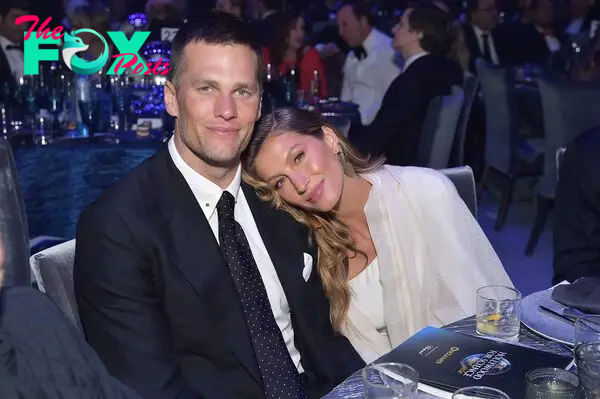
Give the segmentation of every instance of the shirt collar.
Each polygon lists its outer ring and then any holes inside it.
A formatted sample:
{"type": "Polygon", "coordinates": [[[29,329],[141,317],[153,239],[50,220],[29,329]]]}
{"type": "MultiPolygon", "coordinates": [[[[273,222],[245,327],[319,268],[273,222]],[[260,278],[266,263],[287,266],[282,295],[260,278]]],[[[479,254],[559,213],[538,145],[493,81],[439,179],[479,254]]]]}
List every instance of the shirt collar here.
{"type": "MultiPolygon", "coordinates": [[[[213,216],[218,202],[224,190],[194,170],[183,160],[176,147],[174,141],[174,137],[171,137],[168,144],[168,151],[176,167],[180,171],[201,207],[208,221],[213,216]]],[[[240,164],[232,181],[226,189],[229,192],[236,198],[236,203],[240,192],[241,178],[241,165],[240,164]]]]}
{"type": "Polygon", "coordinates": [[[472,27],[477,37],[479,38],[483,35],[485,34],[490,35],[490,32],[483,31],[482,29],[474,25],[472,25],[472,27]]]}
{"type": "Polygon", "coordinates": [[[5,37],[1,35],[0,36],[0,46],[4,52],[5,49],[6,51],[6,47],[11,45],[13,46],[17,44],[15,43],[14,43],[5,37]]]}
{"type": "Polygon", "coordinates": [[[420,58],[429,54],[428,52],[421,52],[410,57],[406,60],[403,67],[403,71],[406,71],[410,65],[420,58]]]}
{"type": "Polygon", "coordinates": [[[367,55],[369,52],[369,50],[374,49],[372,48],[376,46],[376,29],[372,28],[370,33],[369,34],[365,39],[363,42],[362,46],[367,50],[367,55]]]}

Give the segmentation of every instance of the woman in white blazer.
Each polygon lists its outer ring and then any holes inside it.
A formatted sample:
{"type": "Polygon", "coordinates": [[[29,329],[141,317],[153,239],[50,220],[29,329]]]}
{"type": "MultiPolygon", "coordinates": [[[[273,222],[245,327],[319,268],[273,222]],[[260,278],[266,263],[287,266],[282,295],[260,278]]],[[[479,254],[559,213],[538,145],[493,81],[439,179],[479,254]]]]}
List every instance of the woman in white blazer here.
{"type": "Polygon", "coordinates": [[[367,363],[388,352],[426,325],[441,326],[475,314],[476,289],[489,284],[512,285],[498,257],[475,219],[457,193],[453,184],[442,174],[431,169],[384,165],[383,159],[370,159],[359,154],[334,127],[317,114],[293,108],[281,108],[259,120],[243,159],[245,180],[256,188],[262,198],[287,211],[299,221],[310,227],[319,250],[318,270],[330,302],[331,319],[335,328],[346,336],[367,363]]]}

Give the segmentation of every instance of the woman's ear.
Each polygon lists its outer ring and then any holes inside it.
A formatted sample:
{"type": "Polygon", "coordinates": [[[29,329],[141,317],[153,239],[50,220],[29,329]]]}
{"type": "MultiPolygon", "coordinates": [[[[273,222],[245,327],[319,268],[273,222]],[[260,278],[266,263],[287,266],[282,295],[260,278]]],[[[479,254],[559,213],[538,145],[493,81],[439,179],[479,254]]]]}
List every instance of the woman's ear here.
{"type": "Polygon", "coordinates": [[[339,139],[337,135],[330,127],[324,126],[322,128],[324,136],[324,140],[327,145],[332,151],[334,154],[338,154],[340,151],[339,139]]]}

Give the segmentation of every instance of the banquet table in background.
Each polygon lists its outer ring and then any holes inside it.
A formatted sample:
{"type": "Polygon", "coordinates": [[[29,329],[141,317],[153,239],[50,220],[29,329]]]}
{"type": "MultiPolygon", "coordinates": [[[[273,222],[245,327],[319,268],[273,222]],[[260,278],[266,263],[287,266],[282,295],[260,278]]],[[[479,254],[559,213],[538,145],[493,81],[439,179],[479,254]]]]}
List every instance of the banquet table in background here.
{"type": "MultiPolygon", "coordinates": [[[[545,339],[535,334],[522,325],[517,342],[512,343],[538,350],[557,354],[565,356],[573,356],[572,351],[565,345],[545,339]]],[[[361,370],[355,373],[343,382],[322,399],[363,399],[364,395],[361,370]]],[[[470,335],[476,335],[475,328],[476,326],[475,317],[473,316],[449,325],[443,328],[450,331],[470,335]]],[[[397,359],[393,350],[382,357],[379,362],[389,362],[406,363],[410,365],[410,361],[406,359],[397,359]]],[[[417,399],[432,399],[436,397],[420,392],[417,399]]]]}
{"type": "Polygon", "coordinates": [[[127,140],[117,143],[101,142],[94,140],[71,139],[59,140],[43,147],[21,142],[17,139],[11,140],[27,213],[30,237],[51,236],[66,238],[74,237],[78,218],[81,211],[107,188],[148,157],[152,156],[163,143],[157,136],[149,139],[127,140]]]}

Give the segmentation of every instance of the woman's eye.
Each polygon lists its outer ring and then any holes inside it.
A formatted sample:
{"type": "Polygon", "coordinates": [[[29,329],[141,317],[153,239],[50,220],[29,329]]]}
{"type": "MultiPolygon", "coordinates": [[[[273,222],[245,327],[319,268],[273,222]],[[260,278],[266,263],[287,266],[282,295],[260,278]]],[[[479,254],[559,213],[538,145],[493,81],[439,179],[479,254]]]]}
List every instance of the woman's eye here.
{"type": "Polygon", "coordinates": [[[304,156],[304,152],[301,152],[297,154],[294,159],[294,162],[298,163],[303,157],[304,156]]]}
{"type": "Polygon", "coordinates": [[[277,180],[275,184],[275,189],[278,190],[282,187],[284,180],[284,178],[281,178],[277,180]]]}

